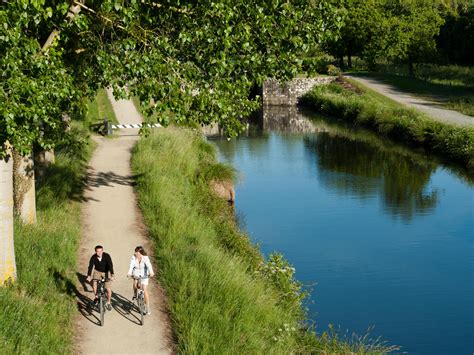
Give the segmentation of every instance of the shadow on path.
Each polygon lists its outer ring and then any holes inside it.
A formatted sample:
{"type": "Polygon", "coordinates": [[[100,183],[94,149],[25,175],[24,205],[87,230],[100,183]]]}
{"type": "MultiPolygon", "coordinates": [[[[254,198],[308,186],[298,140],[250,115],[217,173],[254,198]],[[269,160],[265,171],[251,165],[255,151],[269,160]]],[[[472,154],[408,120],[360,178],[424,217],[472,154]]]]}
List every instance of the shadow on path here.
{"type": "MultiPolygon", "coordinates": [[[[72,294],[76,297],[78,309],[83,316],[94,324],[100,325],[97,306],[93,304],[93,299],[86,296],[83,293],[88,292],[93,298],[92,287],[86,280],[87,276],[80,273],[76,273],[78,280],[83,288],[82,294],[74,285],[71,286],[72,294]]],[[[140,325],[139,311],[136,305],[130,300],[118,293],[112,292],[111,304],[114,310],[119,314],[134,324],[140,325]]]]}
{"type": "Polygon", "coordinates": [[[135,304],[128,299],[119,294],[114,292],[112,295],[112,300],[111,302],[114,309],[119,314],[134,324],[141,325],[140,320],[138,316],[138,309],[135,304]]]}
{"type": "MultiPolygon", "coordinates": [[[[93,300],[82,293],[76,288],[75,291],[77,306],[80,313],[88,320],[92,323],[96,325],[100,326],[100,320],[98,316],[95,312],[98,312],[97,306],[94,304],[93,300]]],[[[77,277],[83,288],[83,293],[87,292],[91,294],[91,297],[93,297],[92,285],[91,287],[86,280],[87,276],[80,273],[76,273],[77,277]],[[90,288],[89,291],[87,284],[90,288]]]]}
{"type": "Polygon", "coordinates": [[[113,172],[98,172],[90,171],[88,175],[88,187],[112,186],[112,184],[122,185],[129,186],[134,186],[135,184],[134,180],[136,176],[132,175],[125,176],[119,175],[113,172]]]}
{"type": "Polygon", "coordinates": [[[135,175],[119,175],[114,173],[110,171],[106,173],[101,171],[102,172],[89,171],[88,178],[88,188],[95,187],[107,186],[111,186],[114,184],[118,185],[131,186],[136,186],[135,179],[143,174],[135,175]]]}
{"type": "MultiPolygon", "coordinates": [[[[52,274],[53,274],[56,286],[60,291],[69,295],[70,296],[75,298],[77,303],[77,307],[80,313],[88,320],[93,324],[100,325],[99,319],[93,312],[96,308],[92,300],[80,291],[72,281],[57,270],[51,269],[52,274]]],[[[76,272],[76,275],[83,288],[84,292],[88,292],[93,293],[87,289],[86,276],[76,272]]]]}

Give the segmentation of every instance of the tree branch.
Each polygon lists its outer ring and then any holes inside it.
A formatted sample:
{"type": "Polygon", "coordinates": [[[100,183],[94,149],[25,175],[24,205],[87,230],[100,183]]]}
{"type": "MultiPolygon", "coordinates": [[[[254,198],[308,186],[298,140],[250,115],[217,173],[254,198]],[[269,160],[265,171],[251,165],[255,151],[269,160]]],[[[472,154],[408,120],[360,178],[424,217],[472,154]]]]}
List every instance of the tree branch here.
{"type": "MultiPolygon", "coordinates": [[[[60,31],[56,29],[51,32],[46,41],[42,47],[41,51],[43,52],[47,51],[57,37],[59,36],[60,32],[60,31]]],[[[80,3],[76,1],[73,2],[77,5],[76,6],[72,5],[71,5],[67,14],[68,15],[66,15],[69,21],[73,20],[74,17],[79,13],[81,9],[79,5],[80,3]]]]}

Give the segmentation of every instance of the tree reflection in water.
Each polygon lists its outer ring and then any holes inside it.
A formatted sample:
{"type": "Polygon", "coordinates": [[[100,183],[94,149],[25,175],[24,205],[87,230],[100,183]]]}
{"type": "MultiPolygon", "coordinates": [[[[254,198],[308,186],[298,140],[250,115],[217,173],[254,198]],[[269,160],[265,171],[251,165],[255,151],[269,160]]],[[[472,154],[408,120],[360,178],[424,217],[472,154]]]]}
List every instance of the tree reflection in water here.
{"type": "Polygon", "coordinates": [[[284,133],[305,133],[304,144],[310,154],[315,153],[321,183],[331,189],[363,199],[380,195],[386,212],[394,216],[399,217],[408,222],[417,214],[424,214],[436,207],[438,200],[438,190],[429,190],[430,175],[437,169],[438,164],[424,154],[420,154],[399,145],[381,139],[371,132],[363,130],[355,130],[341,122],[337,123],[333,120],[302,111],[295,107],[270,107],[265,108],[261,114],[262,124],[262,131],[268,131],[284,133]]]}
{"type": "Polygon", "coordinates": [[[352,138],[334,135],[330,133],[321,133],[317,135],[304,137],[305,147],[316,153],[318,165],[320,181],[329,188],[361,198],[369,198],[381,194],[385,210],[395,216],[399,216],[408,221],[412,219],[415,214],[423,214],[434,208],[438,201],[438,190],[428,191],[428,186],[431,174],[436,170],[436,164],[421,160],[417,161],[414,157],[403,156],[391,151],[382,149],[365,141],[352,138]]]}
{"type": "MultiPolygon", "coordinates": [[[[267,158],[272,134],[291,134],[291,138],[285,139],[288,151],[301,142],[301,138],[292,134],[304,134],[303,142],[309,157],[316,164],[320,182],[328,189],[361,199],[373,198],[380,195],[385,211],[395,217],[399,217],[408,222],[416,215],[427,214],[437,206],[439,195],[438,190],[429,188],[430,177],[441,165],[435,157],[419,150],[415,150],[380,137],[370,131],[354,128],[342,121],[321,116],[311,111],[306,111],[296,107],[268,106],[253,117],[242,137],[220,146],[220,152],[228,161],[233,162],[237,144],[239,139],[247,139],[245,155],[254,160],[256,164],[264,165],[267,158]]],[[[471,186],[474,182],[463,170],[454,166],[449,169],[471,186]]]]}

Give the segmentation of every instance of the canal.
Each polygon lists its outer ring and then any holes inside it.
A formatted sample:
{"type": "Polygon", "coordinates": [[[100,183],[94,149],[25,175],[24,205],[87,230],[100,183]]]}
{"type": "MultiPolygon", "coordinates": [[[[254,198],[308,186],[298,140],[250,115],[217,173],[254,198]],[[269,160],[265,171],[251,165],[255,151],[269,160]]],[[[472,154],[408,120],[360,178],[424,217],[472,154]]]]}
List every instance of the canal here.
{"type": "Polygon", "coordinates": [[[370,339],[381,337],[390,344],[400,345],[405,352],[420,354],[472,354],[474,350],[474,202],[473,181],[458,168],[445,166],[428,154],[383,140],[370,132],[351,128],[339,121],[290,108],[275,107],[267,109],[242,137],[229,141],[217,138],[210,138],[218,147],[220,159],[233,165],[239,172],[239,181],[236,187],[236,211],[242,227],[267,256],[272,251],[280,251],[296,269],[296,276],[310,292],[307,304],[309,317],[320,334],[332,324],[339,333],[351,337],[353,332],[363,337],[370,328],[370,339]]]}

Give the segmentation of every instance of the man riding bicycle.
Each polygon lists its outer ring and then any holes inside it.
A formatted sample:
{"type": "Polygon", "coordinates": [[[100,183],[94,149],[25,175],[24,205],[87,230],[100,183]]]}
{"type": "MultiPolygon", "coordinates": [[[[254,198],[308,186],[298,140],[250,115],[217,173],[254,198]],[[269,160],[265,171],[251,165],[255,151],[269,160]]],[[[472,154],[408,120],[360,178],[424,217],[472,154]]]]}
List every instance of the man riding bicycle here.
{"type": "Polygon", "coordinates": [[[112,293],[111,286],[111,281],[113,280],[114,274],[113,265],[111,257],[108,253],[103,252],[103,248],[100,244],[95,247],[95,254],[92,255],[89,262],[87,277],[87,281],[89,282],[93,280],[92,284],[95,297],[94,303],[98,303],[97,288],[97,281],[94,280],[103,278],[107,281],[105,283],[105,287],[107,290],[107,301],[106,306],[107,310],[112,311],[111,300],[112,293]]]}

